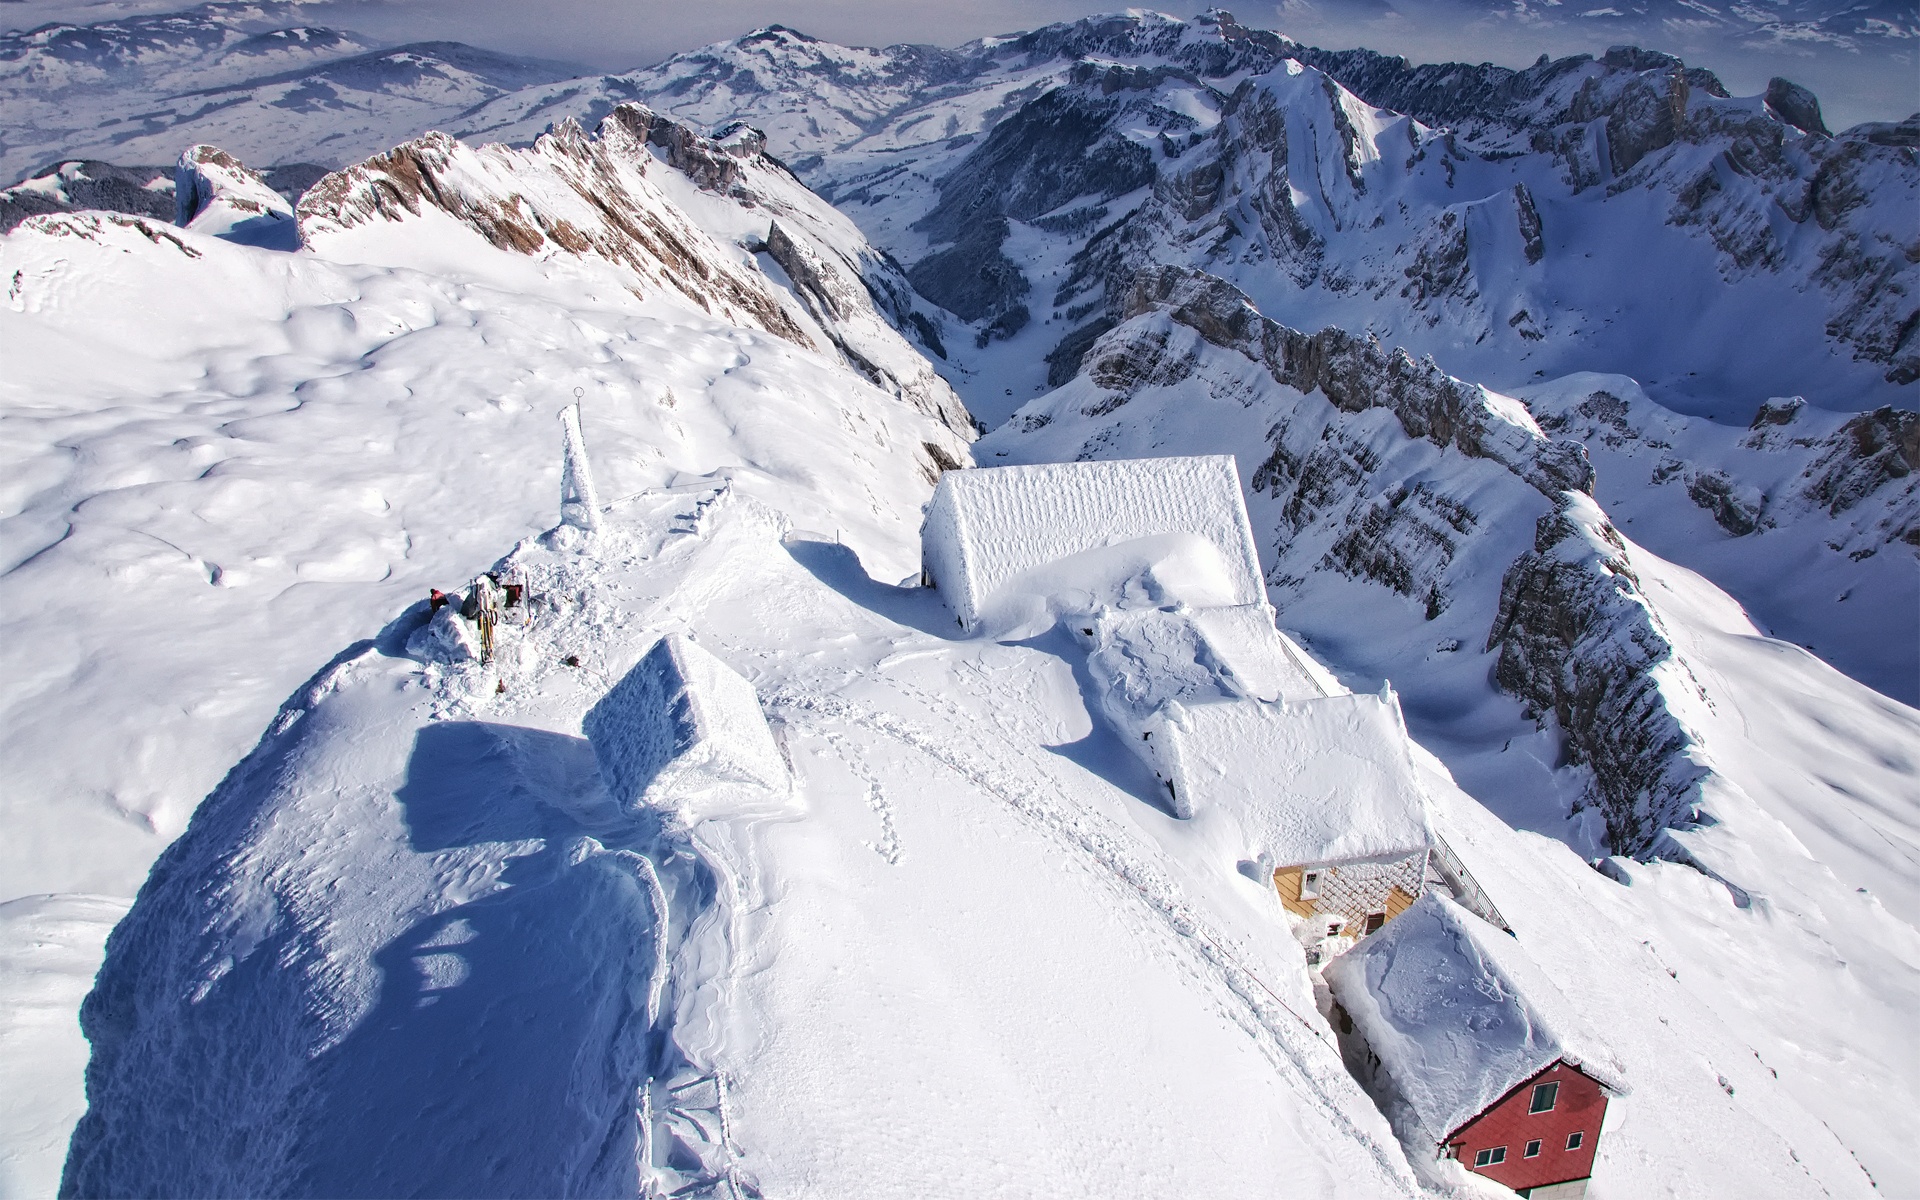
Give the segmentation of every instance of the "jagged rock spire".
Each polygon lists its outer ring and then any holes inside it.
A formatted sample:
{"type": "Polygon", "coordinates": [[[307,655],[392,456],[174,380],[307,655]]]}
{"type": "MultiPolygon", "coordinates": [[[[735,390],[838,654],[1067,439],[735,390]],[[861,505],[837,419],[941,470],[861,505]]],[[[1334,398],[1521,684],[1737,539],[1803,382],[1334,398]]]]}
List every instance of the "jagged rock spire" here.
{"type": "Polygon", "coordinates": [[[591,474],[579,418],[578,402],[564,407],[558,415],[563,427],[563,469],[561,489],[561,524],[589,531],[598,530],[600,505],[591,474]]]}

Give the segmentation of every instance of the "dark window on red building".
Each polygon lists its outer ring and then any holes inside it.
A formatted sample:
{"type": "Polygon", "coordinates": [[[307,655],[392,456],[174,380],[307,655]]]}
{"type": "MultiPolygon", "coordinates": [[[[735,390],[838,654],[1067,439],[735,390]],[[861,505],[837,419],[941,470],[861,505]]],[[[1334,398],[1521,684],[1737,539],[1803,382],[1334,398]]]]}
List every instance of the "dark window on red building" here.
{"type": "Polygon", "coordinates": [[[1482,1150],[1477,1152],[1475,1158],[1475,1166],[1480,1167],[1499,1164],[1505,1161],[1506,1153],[1506,1148],[1502,1146],[1482,1150]]]}
{"type": "Polygon", "coordinates": [[[1541,1113],[1553,1110],[1555,1106],[1559,1085],[1556,1081],[1537,1085],[1533,1088],[1529,1113],[1541,1113]]]}
{"type": "Polygon", "coordinates": [[[1566,1144],[1566,1148],[1568,1151],[1579,1149],[1583,1143],[1584,1135],[1582,1131],[1576,1131],[1569,1134],[1566,1144]]]}
{"type": "Polygon", "coordinates": [[[1541,1140],[1536,1139],[1526,1143],[1523,1153],[1523,1157],[1528,1158],[1536,1157],[1540,1154],[1542,1144],[1541,1140]]]}

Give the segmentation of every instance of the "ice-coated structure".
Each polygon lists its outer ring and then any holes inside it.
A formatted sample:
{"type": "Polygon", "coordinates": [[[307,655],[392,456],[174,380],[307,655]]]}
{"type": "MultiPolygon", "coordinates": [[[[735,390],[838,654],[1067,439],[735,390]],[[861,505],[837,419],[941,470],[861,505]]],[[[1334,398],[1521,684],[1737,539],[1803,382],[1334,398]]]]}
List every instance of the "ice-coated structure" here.
{"type": "Polygon", "coordinates": [[[592,744],[605,784],[623,811],[657,810],[670,813],[685,827],[710,818],[784,812],[793,798],[790,775],[751,684],[713,655],[680,634],[670,634],[659,641],[586,715],[582,726],[592,744]]]}
{"type": "Polygon", "coordinates": [[[1618,1096],[1628,1091],[1617,1061],[1572,1013],[1566,1000],[1513,938],[1491,927],[1439,892],[1429,892],[1395,921],[1326,966],[1322,974],[1357,1035],[1433,1144],[1439,1145],[1518,1086],[1559,1063],[1570,1065],[1618,1096]]]}
{"type": "Polygon", "coordinates": [[[577,402],[562,409],[559,416],[563,429],[563,466],[561,492],[561,525],[591,531],[599,528],[600,504],[591,474],[579,418],[579,406],[577,402]]]}
{"type": "Polygon", "coordinates": [[[1106,605],[1135,607],[1182,601],[1199,608],[1265,604],[1264,583],[1233,457],[1225,455],[1064,463],[948,471],[941,476],[921,530],[924,570],[965,630],[975,629],[984,614],[1014,596],[1033,594],[1060,611],[1093,612],[1106,605]]]}

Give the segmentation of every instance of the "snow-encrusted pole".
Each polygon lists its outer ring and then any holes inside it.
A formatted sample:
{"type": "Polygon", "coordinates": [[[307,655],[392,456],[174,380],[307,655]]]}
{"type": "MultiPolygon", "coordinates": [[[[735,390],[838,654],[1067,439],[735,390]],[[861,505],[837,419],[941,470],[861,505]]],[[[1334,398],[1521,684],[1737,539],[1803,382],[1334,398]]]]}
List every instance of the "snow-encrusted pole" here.
{"type": "MultiPolygon", "coordinates": [[[[591,532],[599,528],[600,505],[592,479],[579,418],[579,402],[563,408],[559,415],[563,428],[563,472],[561,490],[561,524],[591,532]]],[[[576,389],[576,398],[583,396],[582,389],[576,389]]]]}

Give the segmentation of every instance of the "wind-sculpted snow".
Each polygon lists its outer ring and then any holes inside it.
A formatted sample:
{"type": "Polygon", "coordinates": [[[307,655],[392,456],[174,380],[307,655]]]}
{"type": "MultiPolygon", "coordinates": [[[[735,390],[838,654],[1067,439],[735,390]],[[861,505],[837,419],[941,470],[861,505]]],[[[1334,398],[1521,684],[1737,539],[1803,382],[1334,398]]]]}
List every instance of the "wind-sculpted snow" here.
{"type": "Polygon", "coordinates": [[[780,814],[791,801],[789,776],[752,686],[704,649],[680,635],[668,635],[655,646],[583,719],[583,730],[593,744],[603,780],[614,802],[626,811],[653,810],[689,827],[706,818],[780,814]]]}

